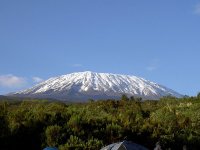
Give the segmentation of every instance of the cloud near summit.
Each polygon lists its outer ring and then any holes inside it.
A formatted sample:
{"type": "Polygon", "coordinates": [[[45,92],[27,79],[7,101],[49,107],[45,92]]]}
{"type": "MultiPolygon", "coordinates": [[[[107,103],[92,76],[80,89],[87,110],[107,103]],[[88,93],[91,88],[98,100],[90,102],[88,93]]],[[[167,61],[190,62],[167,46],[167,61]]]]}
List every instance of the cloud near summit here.
{"type": "Polygon", "coordinates": [[[27,83],[26,79],[25,78],[16,76],[11,74],[6,74],[8,75],[0,75],[0,87],[12,88],[21,87],[25,86],[27,83]]]}
{"type": "Polygon", "coordinates": [[[151,60],[151,62],[146,68],[147,71],[154,71],[158,69],[159,65],[159,60],[158,59],[155,59],[151,60]]]}
{"type": "Polygon", "coordinates": [[[43,79],[39,77],[34,77],[32,78],[35,83],[38,83],[43,81],[43,79]]]}

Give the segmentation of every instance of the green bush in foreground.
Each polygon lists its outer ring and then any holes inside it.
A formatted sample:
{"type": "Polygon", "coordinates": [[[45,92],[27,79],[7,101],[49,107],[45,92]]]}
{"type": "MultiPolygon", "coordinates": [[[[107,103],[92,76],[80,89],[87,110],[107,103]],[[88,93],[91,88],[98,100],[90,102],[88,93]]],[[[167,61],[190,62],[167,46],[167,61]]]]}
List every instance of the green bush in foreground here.
{"type": "Polygon", "coordinates": [[[41,149],[47,146],[54,146],[59,147],[60,150],[96,150],[108,144],[126,139],[145,146],[150,149],[154,148],[156,142],[160,142],[162,149],[181,149],[185,144],[189,150],[190,149],[194,150],[200,148],[200,102],[199,95],[196,97],[186,97],[179,99],[172,97],[165,97],[157,101],[140,101],[142,100],[134,97],[129,98],[124,95],[120,101],[110,100],[89,101],[88,103],[72,104],[34,100],[35,101],[21,101],[15,102],[11,101],[7,102],[2,100],[0,102],[0,149],[4,150],[21,149],[27,149],[32,150],[37,149],[41,149]]]}

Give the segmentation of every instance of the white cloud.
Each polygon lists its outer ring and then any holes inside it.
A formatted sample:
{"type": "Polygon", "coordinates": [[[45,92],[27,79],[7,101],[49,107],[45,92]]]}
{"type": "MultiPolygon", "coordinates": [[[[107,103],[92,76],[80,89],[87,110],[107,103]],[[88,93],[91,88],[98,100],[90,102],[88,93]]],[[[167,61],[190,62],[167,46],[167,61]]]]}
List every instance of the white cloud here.
{"type": "Polygon", "coordinates": [[[16,76],[11,74],[7,74],[9,75],[0,75],[0,85],[1,87],[12,88],[21,87],[25,86],[27,82],[25,78],[16,76]]]}
{"type": "Polygon", "coordinates": [[[158,66],[159,60],[157,59],[156,59],[152,60],[153,61],[149,64],[150,65],[146,67],[146,70],[149,71],[153,71],[157,70],[159,65],[158,66]]]}
{"type": "Polygon", "coordinates": [[[200,15],[200,3],[199,3],[195,5],[194,12],[195,14],[200,15]]]}
{"type": "Polygon", "coordinates": [[[73,64],[72,67],[82,67],[84,65],[80,64],[73,64]]]}
{"type": "Polygon", "coordinates": [[[153,66],[148,66],[146,69],[149,71],[153,71],[157,69],[157,66],[155,66],[151,65],[153,66]]]}
{"type": "Polygon", "coordinates": [[[43,81],[43,79],[39,77],[34,77],[32,78],[34,82],[38,83],[43,81]]]}

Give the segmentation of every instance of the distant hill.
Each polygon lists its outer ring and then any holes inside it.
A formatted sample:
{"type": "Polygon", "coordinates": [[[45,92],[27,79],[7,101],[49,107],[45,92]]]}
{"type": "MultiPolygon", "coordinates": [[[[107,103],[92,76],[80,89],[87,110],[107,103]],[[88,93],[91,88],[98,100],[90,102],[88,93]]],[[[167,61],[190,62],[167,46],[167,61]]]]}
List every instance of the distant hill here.
{"type": "Polygon", "coordinates": [[[16,97],[8,96],[0,95],[0,101],[4,100],[9,101],[16,101],[26,99],[24,98],[16,97]]]}
{"type": "Polygon", "coordinates": [[[0,99],[6,98],[6,96],[0,95],[0,99]]]}
{"type": "Polygon", "coordinates": [[[0,95],[0,101],[4,100],[9,101],[17,100],[21,98],[17,97],[13,97],[0,95]]]}
{"type": "Polygon", "coordinates": [[[166,87],[144,79],[139,77],[134,76],[114,74],[108,73],[98,73],[87,71],[85,72],[78,72],[51,78],[29,89],[23,90],[10,95],[9,96],[19,97],[42,98],[48,98],[61,100],[66,101],[66,100],[77,101],[85,101],[89,99],[108,99],[112,98],[119,99],[123,93],[129,96],[141,97],[144,99],[150,99],[157,100],[162,97],[170,95],[177,97],[182,97],[182,95],[166,87]]]}

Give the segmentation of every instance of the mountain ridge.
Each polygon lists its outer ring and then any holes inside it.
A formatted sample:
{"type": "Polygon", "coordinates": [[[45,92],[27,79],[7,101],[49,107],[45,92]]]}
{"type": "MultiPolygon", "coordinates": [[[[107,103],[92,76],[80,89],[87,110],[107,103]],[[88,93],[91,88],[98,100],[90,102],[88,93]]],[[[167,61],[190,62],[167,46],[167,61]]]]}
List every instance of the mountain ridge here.
{"type": "Polygon", "coordinates": [[[83,72],[77,72],[50,78],[47,80],[38,84],[31,88],[22,91],[16,92],[11,96],[31,97],[36,98],[53,98],[61,100],[84,101],[88,99],[107,99],[111,98],[118,99],[120,98],[122,94],[126,94],[128,96],[142,97],[144,99],[154,99],[156,100],[164,96],[171,95],[177,97],[181,97],[182,95],[166,87],[150,81],[143,78],[129,75],[125,75],[108,73],[99,73],[88,71],[83,72]]]}

